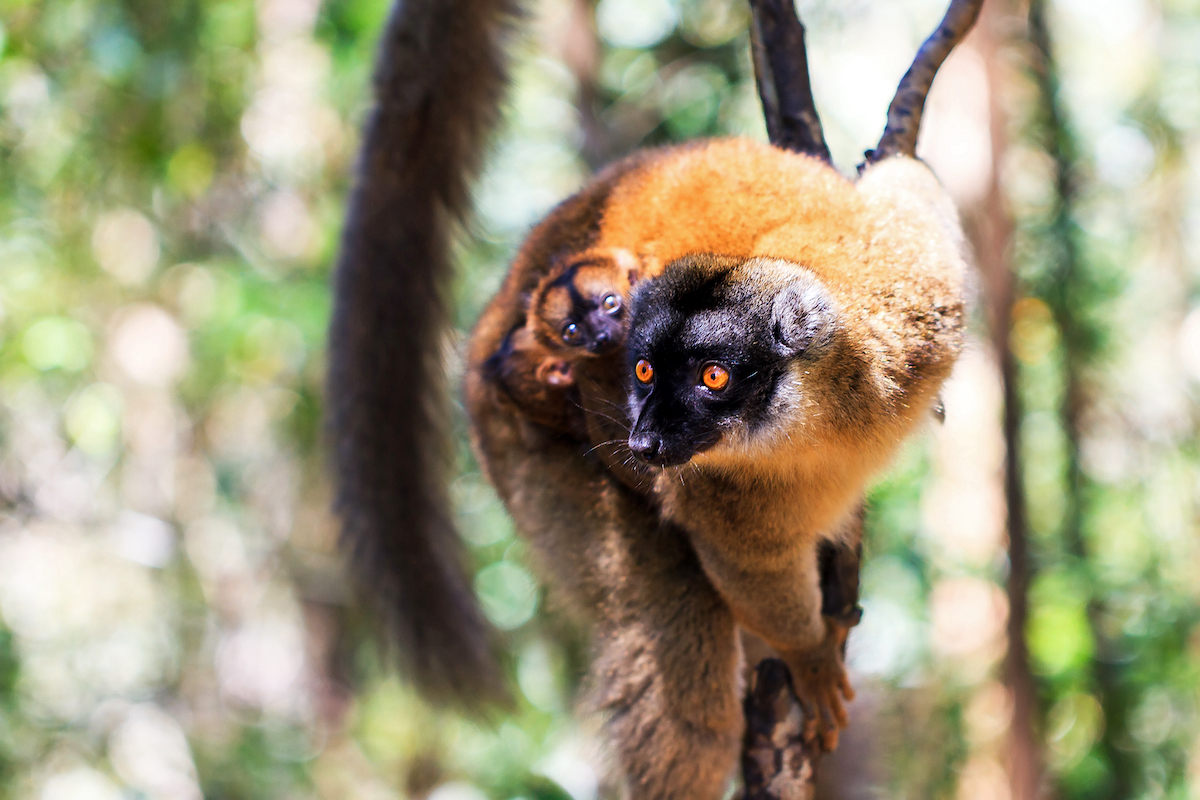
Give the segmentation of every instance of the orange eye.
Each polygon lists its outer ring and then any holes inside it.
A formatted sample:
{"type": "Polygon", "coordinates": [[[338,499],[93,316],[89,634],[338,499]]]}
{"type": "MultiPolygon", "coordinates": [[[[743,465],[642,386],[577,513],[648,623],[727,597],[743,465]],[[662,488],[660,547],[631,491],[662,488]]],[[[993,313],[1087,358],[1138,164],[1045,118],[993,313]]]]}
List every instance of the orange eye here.
{"type": "Polygon", "coordinates": [[[643,359],[637,362],[635,366],[635,375],[639,382],[644,384],[649,382],[653,379],[654,371],[650,363],[647,360],[643,359]]]}
{"type": "Polygon", "coordinates": [[[710,364],[704,367],[702,374],[702,381],[705,386],[714,391],[719,391],[725,388],[729,382],[730,376],[727,369],[717,364],[710,364]]]}
{"type": "Polygon", "coordinates": [[[563,327],[562,338],[567,344],[572,344],[580,338],[580,332],[579,327],[575,322],[570,322],[563,327]]]}

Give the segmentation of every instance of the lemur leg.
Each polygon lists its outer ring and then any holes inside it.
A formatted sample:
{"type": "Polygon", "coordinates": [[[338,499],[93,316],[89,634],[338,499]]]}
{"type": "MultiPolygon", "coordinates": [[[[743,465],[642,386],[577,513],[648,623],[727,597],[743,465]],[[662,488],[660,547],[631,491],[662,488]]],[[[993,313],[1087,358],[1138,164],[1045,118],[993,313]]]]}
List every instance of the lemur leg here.
{"type": "Polygon", "coordinates": [[[608,732],[625,775],[627,797],[642,800],[716,800],[724,796],[739,752],[744,721],[741,711],[741,650],[733,615],[709,583],[680,532],[669,527],[657,530],[626,526],[611,543],[627,564],[613,574],[626,577],[614,586],[613,601],[596,625],[596,656],[590,675],[590,704],[605,714],[608,732]]]}
{"type": "Polygon", "coordinates": [[[721,800],[737,762],[743,725],[740,703],[740,648],[732,614],[708,581],[683,533],[659,521],[657,510],[618,483],[599,461],[581,457],[586,446],[545,432],[500,409],[472,407],[477,447],[485,467],[521,530],[562,590],[591,619],[595,649],[587,705],[604,714],[607,735],[625,785],[625,796],[634,800],[721,800]]]}
{"type": "Polygon", "coordinates": [[[849,723],[845,703],[855,697],[844,666],[844,649],[849,628],[858,620],[846,612],[846,598],[853,597],[850,606],[857,608],[856,552],[861,537],[862,515],[858,510],[844,520],[841,527],[827,540],[832,549],[807,543],[778,548],[768,569],[750,559],[738,563],[738,548],[730,548],[728,540],[708,544],[701,533],[692,535],[705,571],[733,611],[736,620],[775,649],[792,670],[796,692],[806,713],[805,738],[810,741],[818,737],[824,750],[835,749],[839,731],[849,723]],[[823,612],[836,609],[836,616],[827,616],[823,612]],[[822,565],[821,552],[829,553],[822,565]],[[831,597],[823,597],[824,589],[831,597]]]}
{"type": "Polygon", "coordinates": [[[862,610],[858,604],[863,522],[863,509],[861,505],[839,539],[823,541],[818,549],[818,570],[821,592],[821,611],[826,627],[826,635],[819,648],[791,659],[794,683],[809,716],[807,734],[812,735],[820,731],[823,748],[830,752],[836,748],[839,728],[847,726],[848,718],[842,699],[853,700],[855,695],[844,666],[845,648],[850,629],[860,622],[862,610]],[[820,724],[813,712],[821,715],[820,724]]]}

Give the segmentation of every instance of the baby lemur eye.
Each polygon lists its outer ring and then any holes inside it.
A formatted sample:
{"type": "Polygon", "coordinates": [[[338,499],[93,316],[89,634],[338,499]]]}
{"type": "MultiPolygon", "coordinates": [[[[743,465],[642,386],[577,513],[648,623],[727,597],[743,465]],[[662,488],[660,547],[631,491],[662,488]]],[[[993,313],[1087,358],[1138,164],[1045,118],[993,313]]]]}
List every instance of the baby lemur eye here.
{"type": "Polygon", "coordinates": [[[644,359],[640,359],[635,366],[635,375],[638,381],[644,384],[648,384],[653,379],[654,371],[650,363],[644,359]]]}
{"type": "Polygon", "coordinates": [[[711,390],[715,391],[719,391],[723,389],[728,385],[730,378],[729,370],[719,364],[711,363],[702,368],[702,381],[705,386],[711,390]]]}
{"type": "Polygon", "coordinates": [[[612,314],[621,308],[621,300],[619,296],[615,294],[610,294],[605,296],[601,302],[601,308],[607,313],[612,314]]]}
{"type": "Polygon", "coordinates": [[[565,342],[569,343],[573,343],[579,339],[580,335],[580,330],[578,324],[571,322],[565,325],[562,332],[562,337],[565,342]]]}

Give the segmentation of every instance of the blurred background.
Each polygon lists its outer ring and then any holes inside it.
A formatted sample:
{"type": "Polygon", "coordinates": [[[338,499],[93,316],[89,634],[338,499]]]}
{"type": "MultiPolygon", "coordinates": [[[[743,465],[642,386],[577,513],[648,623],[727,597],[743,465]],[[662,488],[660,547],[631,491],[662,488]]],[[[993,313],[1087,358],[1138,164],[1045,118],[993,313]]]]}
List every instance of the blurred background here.
{"type": "MultiPolygon", "coordinates": [[[[506,636],[519,711],[487,725],[430,710],[388,671],[338,562],[321,423],[328,281],[387,0],[0,0],[0,797],[57,800],[140,798],[385,798],[583,800],[607,796],[593,727],[570,713],[587,646],[549,600],[464,442],[454,493],[484,609],[506,636]]],[[[974,340],[945,394],[946,420],[919,436],[870,494],[863,622],[850,639],[850,659],[859,696],[849,737],[823,770],[823,797],[1025,800],[1036,793],[1062,798],[1200,798],[1200,435],[1200,2],[1189,0],[988,0],[984,21],[937,79],[920,150],[961,204],[980,268],[974,340]]],[[[747,8],[737,0],[537,0],[520,55],[506,121],[477,194],[478,216],[462,239],[457,312],[459,341],[495,287],[525,229],[601,164],[638,146],[721,133],[765,137],[747,49],[747,8]]],[[[944,0],[801,0],[817,101],[837,164],[849,175],[882,130],[887,102],[918,45],[944,12],[944,0]]]]}

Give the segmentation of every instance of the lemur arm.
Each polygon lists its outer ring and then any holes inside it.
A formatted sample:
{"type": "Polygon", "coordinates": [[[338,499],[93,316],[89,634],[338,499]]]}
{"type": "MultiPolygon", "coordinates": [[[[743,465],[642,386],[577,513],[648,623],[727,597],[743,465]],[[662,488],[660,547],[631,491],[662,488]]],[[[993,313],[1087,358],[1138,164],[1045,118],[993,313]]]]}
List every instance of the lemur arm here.
{"type": "Polygon", "coordinates": [[[769,566],[746,556],[749,551],[738,551],[694,534],[692,540],[704,569],[740,624],[766,641],[780,656],[792,672],[795,691],[805,713],[805,739],[819,736],[822,748],[828,751],[836,748],[839,730],[849,723],[844,702],[855,698],[844,667],[844,650],[849,629],[858,623],[858,555],[861,551],[863,514],[860,504],[827,536],[792,543],[774,550],[769,566]]]}

